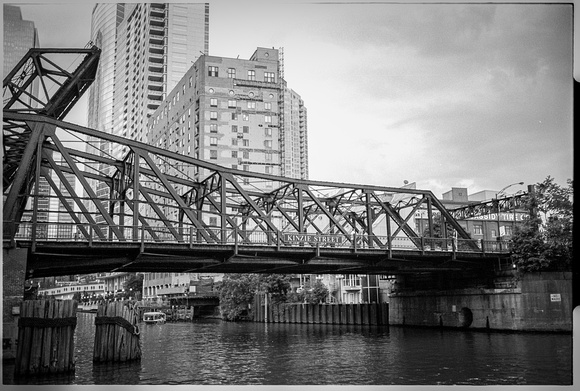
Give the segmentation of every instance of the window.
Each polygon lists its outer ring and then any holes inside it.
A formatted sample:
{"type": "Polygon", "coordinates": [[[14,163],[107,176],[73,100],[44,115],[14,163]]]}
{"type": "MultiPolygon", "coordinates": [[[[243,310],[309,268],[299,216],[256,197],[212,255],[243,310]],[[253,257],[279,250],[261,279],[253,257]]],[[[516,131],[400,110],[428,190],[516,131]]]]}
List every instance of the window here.
{"type": "Polygon", "coordinates": [[[242,116],[243,121],[249,121],[249,114],[245,113],[243,113],[242,116]]]}
{"type": "Polygon", "coordinates": [[[272,116],[270,115],[265,115],[264,118],[265,123],[271,123],[272,121],[272,116]]]}
{"type": "Polygon", "coordinates": [[[266,128],[265,130],[264,128],[265,134],[265,136],[268,137],[272,137],[272,129],[270,128],[266,128]]]}
{"type": "Polygon", "coordinates": [[[218,118],[218,113],[214,111],[211,111],[210,114],[210,119],[213,120],[217,120],[218,118]]]}
{"type": "Polygon", "coordinates": [[[249,151],[244,151],[243,154],[243,158],[245,159],[249,159],[249,151]]]}
{"type": "Polygon", "coordinates": [[[249,165],[243,165],[243,170],[245,171],[249,171],[249,165]]]}
{"type": "Polygon", "coordinates": [[[237,104],[236,100],[228,100],[228,108],[236,108],[237,104]]]}
{"type": "Polygon", "coordinates": [[[232,138],[232,144],[233,146],[237,146],[238,144],[238,139],[236,138],[232,138]]]}
{"type": "Polygon", "coordinates": [[[191,75],[189,78],[189,82],[188,84],[189,88],[191,88],[193,84],[193,78],[191,75]]]}
{"type": "Polygon", "coordinates": [[[265,161],[271,162],[272,160],[272,156],[273,156],[272,152],[268,151],[269,152],[265,152],[265,161]]]}
{"type": "Polygon", "coordinates": [[[249,80],[256,80],[256,75],[255,70],[249,70],[247,71],[248,79],[249,80]]]}
{"type": "Polygon", "coordinates": [[[270,166],[266,166],[265,169],[265,173],[267,174],[271,174],[271,168],[270,166]]]}
{"type": "Polygon", "coordinates": [[[219,71],[218,72],[218,67],[214,66],[208,66],[208,76],[218,77],[219,71]]]}
{"type": "Polygon", "coordinates": [[[275,74],[272,72],[264,72],[264,81],[267,82],[271,82],[271,83],[275,82],[275,74]]]}
{"type": "Polygon", "coordinates": [[[272,108],[272,103],[270,102],[265,102],[264,105],[264,109],[270,111],[272,108]]]}
{"type": "Polygon", "coordinates": [[[219,151],[215,150],[210,150],[210,159],[217,159],[218,154],[217,152],[219,151]]]}
{"type": "Polygon", "coordinates": [[[212,107],[216,107],[218,106],[217,99],[218,98],[211,98],[210,101],[210,106],[212,107]]]}
{"type": "Polygon", "coordinates": [[[248,109],[254,109],[255,111],[256,107],[256,102],[252,101],[248,101],[247,104],[248,109]]]}
{"type": "Polygon", "coordinates": [[[238,126],[236,125],[232,125],[231,128],[232,133],[237,133],[238,131],[238,126]]]}
{"type": "Polygon", "coordinates": [[[227,72],[228,74],[228,78],[235,78],[236,76],[236,69],[234,68],[228,68],[227,72]]]}
{"type": "Polygon", "coordinates": [[[481,225],[474,225],[473,230],[475,235],[481,235],[483,234],[482,227],[481,225]]]}
{"type": "Polygon", "coordinates": [[[232,164],[232,168],[237,170],[238,168],[237,164],[232,164]]]}
{"type": "Polygon", "coordinates": [[[243,126],[243,133],[249,133],[249,126],[243,126]]]}
{"type": "Polygon", "coordinates": [[[213,133],[217,133],[217,124],[210,124],[210,132],[213,133]]]}
{"type": "Polygon", "coordinates": [[[238,156],[238,151],[232,151],[232,158],[237,158],[238,156]]]}
{"type": "Polygon", "coordinates": [[[272,149],[272,140],[265,140],[264,143],[265,147],[270,149],[271,147],[272,149]]]}
{"type": "Polygon", "coordinates": [[[249,145],[249,140],[244,139],[242,140],[243,142],[243,146],[248,147],[249,145]]]}
{"type": "Polygon", "coordinates": [[[238,118],[237,113],[233,112],[231,114],[231,119],[233,120],[237,120],[238,118]]]}
{"type": "Polygon", "coordinates": [[[210,140],[210,145],[215,146],[217,146],[218,142],[218,141],[217,137],[211,137],[210,140]]]}

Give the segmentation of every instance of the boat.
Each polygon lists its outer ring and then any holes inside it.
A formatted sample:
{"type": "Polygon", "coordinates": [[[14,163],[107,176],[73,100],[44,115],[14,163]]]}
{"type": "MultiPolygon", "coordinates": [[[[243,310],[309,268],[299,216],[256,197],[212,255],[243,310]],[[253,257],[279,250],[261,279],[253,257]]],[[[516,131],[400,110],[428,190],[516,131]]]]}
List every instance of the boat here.
{"type": "Polygon", "coordinates": [[[145,312],[143,315],[143,321],[147,324],[162,324],[166,322],[166,314],[162,312],[159,312],[156,311],[152,312],[145,312]]]}

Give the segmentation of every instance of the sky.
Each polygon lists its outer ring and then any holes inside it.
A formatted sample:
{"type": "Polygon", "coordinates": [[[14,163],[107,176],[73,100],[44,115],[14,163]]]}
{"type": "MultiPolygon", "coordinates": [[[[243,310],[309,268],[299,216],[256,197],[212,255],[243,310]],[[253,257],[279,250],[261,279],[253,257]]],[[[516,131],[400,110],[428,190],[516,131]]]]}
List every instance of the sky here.
{"type": "MultiPolygon", "coordinates": [[[[573,177],[573,5],[546,2],[514,4],[470,3],[437,4],[429,3],[399,4],[387,2],[229,1],[210,1],[209,55],[248,59],[257,47],[284,48],[284,74],[289,87],[301,96],[308,111],[309,178],[314,180],[396,187],[415,181],[418,189],[430,190],[438,197],[453,187],[466,187],[469,194],[484,190],[499,190],[508,185],[523,181],[524,185],[513,185],[504,191],[509,195],[552,176],[561,186],[573,177]]],[[[90,38],[90,22],[93,2],[21,4],[23,18],[35,22],[42,47],[84,47],[90,38]]],[[[82,125],[86,124],[86,104],[79,104],[66,120],[82,125]]]]}

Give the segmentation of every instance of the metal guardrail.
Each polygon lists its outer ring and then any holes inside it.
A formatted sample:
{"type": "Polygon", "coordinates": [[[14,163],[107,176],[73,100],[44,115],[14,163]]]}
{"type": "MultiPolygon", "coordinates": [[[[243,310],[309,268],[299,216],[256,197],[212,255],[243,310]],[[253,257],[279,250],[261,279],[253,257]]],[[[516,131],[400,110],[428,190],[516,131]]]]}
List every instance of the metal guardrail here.
{"type": "MultiPolygon", "coordinates": [[[[193,245],[232,245],[313,248],[322,248],[366,250],[397,250],[447,252],[492,253],[508,253],[510,249],[510,241],[420,237],[418,244],[406,237],[373,236],[357,234],[348,235],[340,234],[317,234],[275,231],[247,232],[235,229],[227,229],[211,228],[202,230],[192,227],[148,227],[118,226],[114,227],[122,234],[122,240],[107,226],[95,226],[88,224],[60,223],[37,223],[23,222],[18,225],[14,240],[78,242],[88,242],[121,243],[126,242],[186,244],[193,245]],[[209,235],[212,240],[207,240],[202,233],[209,235]],[[95,234],[97,227],[101,235],[95,234]],[[83,232],[89,233],[87,237],[83,232]]],[[[10,222],[4,222],[5,229],[10,222]]]]}

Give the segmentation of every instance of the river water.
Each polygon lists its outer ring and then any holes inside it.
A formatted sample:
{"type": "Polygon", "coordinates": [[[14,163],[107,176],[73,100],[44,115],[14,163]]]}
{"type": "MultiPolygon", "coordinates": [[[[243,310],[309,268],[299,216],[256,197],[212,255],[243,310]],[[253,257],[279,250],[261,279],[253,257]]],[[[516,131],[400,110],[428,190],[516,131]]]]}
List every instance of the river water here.
{"type": "Polygon", "coordinates": [[[13,379],[13,365],[4,364],[3,384],[148,385],[175,384],[220,385],[493,385],[572,385],[572,334],[512,333],[393,327],[324,325],[318,324],[270,324],[246,322],[240,323],[225,322],[218,320],[201,320],[188,323],[167,323],[163,325],[141,325],[142,358],[138,362],[115,364],[93,364],[92,357],[94,338],[94,314],[79,313],[75,339],[76,369],[73,375],[57,377],[13,379]]]}

